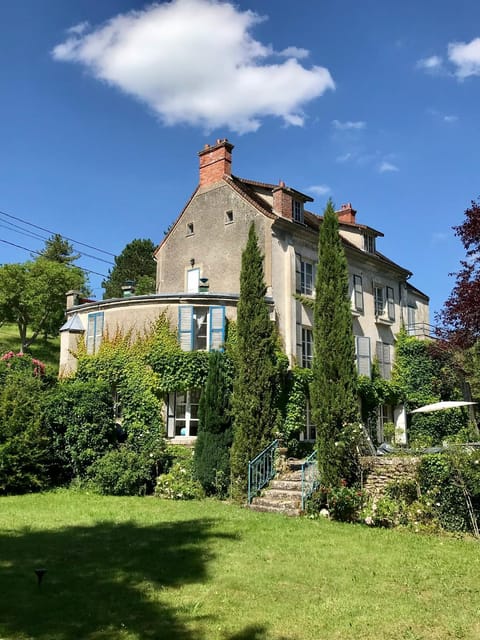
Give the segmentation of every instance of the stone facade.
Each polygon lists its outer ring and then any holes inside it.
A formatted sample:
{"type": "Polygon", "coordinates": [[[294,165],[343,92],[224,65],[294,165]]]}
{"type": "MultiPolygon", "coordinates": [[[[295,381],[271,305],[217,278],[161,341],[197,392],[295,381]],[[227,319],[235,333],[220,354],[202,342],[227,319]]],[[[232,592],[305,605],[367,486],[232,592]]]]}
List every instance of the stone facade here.
{"type": "Polygon", "coordinates": [[[392,483],[415,479],[420,459],[412,456],[391,456],[387,457],[381,456],[370,456],[361,458],[362,473],[363,475],[363,489],[372,497],[380,497],[384,495],[386,487],[392,483]]]}

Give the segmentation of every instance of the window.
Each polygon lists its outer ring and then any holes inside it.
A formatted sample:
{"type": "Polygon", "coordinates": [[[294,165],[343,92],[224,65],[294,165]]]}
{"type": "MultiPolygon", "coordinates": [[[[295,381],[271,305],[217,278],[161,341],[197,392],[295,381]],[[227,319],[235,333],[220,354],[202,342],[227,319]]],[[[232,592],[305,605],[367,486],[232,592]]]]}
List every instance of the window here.
{"type": "Polygon", "coordinates": [[[200,390],[192,389],[182,392],[178,391],[173,393],[168,394],[167,409],[167,433],[168,437],[187,437],[196,436],[198,431],[198,407],[200,395],[200,390]]]}
{"type": "Polygon", "coordinates": [[[297,253],[296,258],[296,292],[305,295],[312,295],[314,292],[316,272],[316,265],[312,262],[304,260],[297,253]]]}
{"type": "Polygon", "coordinates": [[[371,364],[370,341],[370,337],[360,336],[355,337],[356,354],[357,370],[359,375],[365,375],[370,377],[371,373],[371,364]]]}
{"type": "Polygon", "coordinates": [[[183,351],[204,350],[222,350],[225,338],[225,327],[226,323],[225,310],[225,306],[197,307],[187,305],[183,305],[178,307],[178,330],[180,346],[183,351]]]}
{"type": "Polygon", "coordinates": [[[313,360],[313,334],[311,329],[306,328],[302,327],[302,331],[301,354],[302,355],[301,362],[301,366],[305,368],[311,368],[313,360]]]}
{"type": "Polygon", "coordinates": [[[387,379],[391,379],[392,361],[391,353],[392,351],[392,345],[378,341],[377,340],[376,347],[376,354],[378,362],[380,374],[382,378],[387,379]]]}
{"type": "Polygon", "coordinates": [[[374,286],[374,296],[375,316],[380,317],[384,315],[385,305],[385,292],[383,287],[379,286],[374,286]]]}
{"type": "Polygon", "coordinates": [[[187,293],[195,293],[199,291],[200,275],[200,271],[199,267],[194,269],[189,269],[187,272],[187,293]]]}
{"type": "Polygon", "coordinates": [[[312,418],[310,402],[307,398],[305,408],[305,426],[304,430],[300,434],[300,441],[316,441],[316,426],[312,424],[312,418]]]}
{"type": "Polygon", "coordinates": [[[303,203],[297,200],[293,200],[292,203],[292,216],[294,221],[299,223],[303,223],[304,221],[303,208],[303,203]]]}
{"type": "Polygon", "coordinates": [[[225,212],[225,224],[229,224],[233,222],[234,220],[234,218],[233,211],[231,210],[225,212]]]}
{"type": "Polygon", "coordinates": [[[359,275],[353,275],[353,303],[355,311],[363,312],[364,308],[363,293],[363,288],[362,277],[359,275]]]}
{"type": "Polygon", "coordinates": [[[385,426],[387,423],[394,424],[394,418],[393,407],[390,405],[379,405],[377,409],[377,440],[379,443],[386,442],[393,443],[395,439],[395,433],[391,433],[385,432],[385,426]]]}
{"type": "Polygon", "coordinates": [[[407,310],[407,331],[409,335],[415,335],[416,331],[416,310],[415,306],[408,305],[407,310]]]}
{"type": "Polygon", "coordinates": [[[97,352],[102,340],[104,324],[104,313],[101,312],[88,314],[87,323],[87,328],[86,345],[88,354],[93,354],[97,352]]]}
{"type": "Polygon", "coordinates": [[[373,234],[367,233],[364,236],[364,249],[366,252],[374,254],[376,250],[375,243],[375,237],[373,234]]]}
{"type": "Polygon", "coordinates": [[[186,228],[186,234],[187,236],[195,234],[194,233],[194,226],[193,222],[189,222],[191,223],[187,223],[186,228]]]}

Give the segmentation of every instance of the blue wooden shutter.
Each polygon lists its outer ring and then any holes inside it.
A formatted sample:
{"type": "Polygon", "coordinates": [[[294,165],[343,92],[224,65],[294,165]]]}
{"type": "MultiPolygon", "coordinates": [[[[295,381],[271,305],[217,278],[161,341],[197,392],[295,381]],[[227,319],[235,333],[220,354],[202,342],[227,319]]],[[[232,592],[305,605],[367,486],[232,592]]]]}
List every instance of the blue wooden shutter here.
{"type": "Polygon", "coordinates": [[[193,306],[187,305],[183,306],[179,306],[178,311],[179,314],[178,319],[178,333],[180,346],[183,351],[192,351],[194,348],[194,321],[193,306]]]}
{"type": "Polygon", "coordinates": [[[209,341],[209,350],[219,350],[223,351],[223,347],[225,339],[225,306],[211,306],[209,312],[210,316],[209,323],[210,330],[209,341]]]}

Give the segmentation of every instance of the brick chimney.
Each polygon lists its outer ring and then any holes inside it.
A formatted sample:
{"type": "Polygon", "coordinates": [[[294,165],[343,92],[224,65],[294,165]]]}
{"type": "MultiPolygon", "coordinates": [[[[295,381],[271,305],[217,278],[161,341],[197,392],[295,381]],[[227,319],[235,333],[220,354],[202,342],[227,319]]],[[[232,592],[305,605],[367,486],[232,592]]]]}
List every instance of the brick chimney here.
{"type": "Polygon", "coordinates": [[[206,144],[203,150],[198,153],[199,157],[200,173],[200,180],[199,185],[200,187],[215,183],[222,179],[224,175],[231,176],[231,164],[232,160],[231,153],[234,147],[227,139],[218,139],[215,145],[211,146],[206,144]]]}
{"type": "Polygon", "coordinates": [[[278,186],[274,188],[272,192],[273,196],[273,212],[280,216],[292,220],[292,194],[290,189],[288,189],[283,181],[280,181],[278,186]]]}
{"type": "Polygon", "coordinates": [[[336,212],[338,219],[340,223],[346,223],[355,224],[356,210],[353,209],[351,203],[341,204],[341,209],[336,212]]]}

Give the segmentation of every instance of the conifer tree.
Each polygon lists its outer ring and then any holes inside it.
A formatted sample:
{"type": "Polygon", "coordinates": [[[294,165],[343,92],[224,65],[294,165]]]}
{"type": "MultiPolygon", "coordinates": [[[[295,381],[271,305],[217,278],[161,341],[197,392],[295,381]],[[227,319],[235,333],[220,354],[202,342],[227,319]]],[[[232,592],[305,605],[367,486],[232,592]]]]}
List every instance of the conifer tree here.
{"type": "Polygon", "coordinates": [[[313,333],[314,341],[313,382],[311,388],[312,416],[317,428],[317,443],[319,468],[322,484],[335,487],[342,479],[351,480],[356,464],[354,424],[358,424],[358,405],[356,393],[357,373],[355,363],[355,353],[350,302],[348,294],[348,275],[347,264],[339,232],[338,219],[330,199],[325,209],[323,222],[320,229],[313,333]]]}
{"type": "Polygon", "coordinates": [[[199,418],[198,435],[195,446],[194,465],[195,475],[203,487],[207,495],[216,493],[224,496],[227,492],[230,476],[230,449],[232,442],[232,421],[230,409],[231,387],[231,379],[228,374],[225,355],[218,351],[214,351],[210,354],[208,376],[199,402],[199,418]]]}
{"type": "Polygon", "coordinates": [[[263,271],[263,257],[260,252],[253,223],[250,228],[247,244],[242,256],[242,264],[240,278],[240,295],[237,311],[237,349],[233,399],[234,435],[231,456],[232,492],[238,496],[246,494],[248,478],[248,462],[263,450],[272,440],[277,426],[278,414],[276,406],[276,340],[273,326],[270,320],[268,307],[265,300],[266,289],[263,271]]]}

